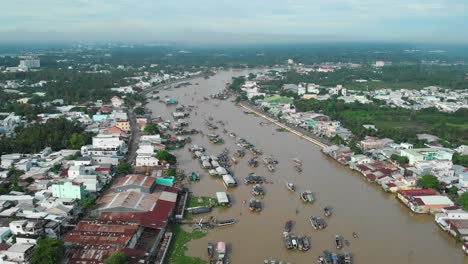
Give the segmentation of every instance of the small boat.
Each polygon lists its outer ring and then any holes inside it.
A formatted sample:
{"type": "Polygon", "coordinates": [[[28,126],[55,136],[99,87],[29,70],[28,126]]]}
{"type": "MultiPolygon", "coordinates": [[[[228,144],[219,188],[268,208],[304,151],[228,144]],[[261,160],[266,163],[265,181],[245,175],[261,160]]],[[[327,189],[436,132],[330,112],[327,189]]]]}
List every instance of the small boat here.
{"type": "Polygon", "coordinates": [[[334,241],[336,249],[341,249],[343,247],[343,243],[342,238],[340,235],[335,235],[335,239],[334,241]]]}
{"type": "Polygon", "coordinates": [[[347,264],[351,264],[352,262],[351,253],[347,252],[345,252],[344,255],[344,263],[347,264]]]}
{"type": "Polygon", "coordinates": [[[236,137],[236,134],[235,133],[231,133],[230,132],[229,137],[234,138],[236,137]]]}
{"type": "Polygon", "coordinates": [[[324,255],[324,259],[327,263],[331,263],[332,261],[332,253],[330,251],[326,250],[323,251],[324,255]]]}
{"type": "Polygon", "coordinates": [[[325,229],[327,225],[325,221],[325,220],[321,219],[323,218],[317,217],[310,217],[310,222],[313,228],[317,230],[324,229],[325,229]]]}
{"type": "Polygon", "coordinates": [[[302,163],[302,159],[301,161],[300,159],[296,157],[297,158],[292,159],[294,160],[292,161],[298,165],[302,165],[303,161],[302,163]]]}
{"type": "Polygon", "coordinates": [[[332,215],[331,208],[327,206],[325,207],[324,208],[324,214],[326,217],[330,217],[332,215]]]}
{"type": "Polygon", "coordinates": [[[211,260],[213,257],[214,251],[214,247],[213,243],[209,242],[208,243],[207,251],[208,257],[211,260]]]}
{"type": "Polygon", "coordinates": [[[211,133],[206,135],[209,137],[214,138],[216,138],[220,136],[215,133],[211,133]]]}
{"type": "Polygon", "coordinates": [[[291,242],[294,249],[298,249],[299,247],[298,241],[296,236],[291,235],[291,242]]]}
{"type": "Polygon", "coordinates": [[[259,196],[264,195],[264,191],[262,186],[258,184],[256,184],[252,189],[251,193],[255,196],[259,196]]]}
{"type": "Polygon", "coordinates": [[[323,258],[325,257],[320,256],[318,257],[316,262],[319,264],[326,264],[327,263],[325,259],[323,258]]]}
{"type": "Polygon", "coordinates": [[[199,175],[197,175],[194,171],[193,173],[192,171],[190,180],[193,181],[199,181],[200,179],[199,175]]]}
{"type": "Polygon", "coordinates": [[[254,199],[250,199],[249,204],[249,209],[254,212],[260,212],[262,209],[262,205],[260,200],[254,199]]]}
{"type": "Polygon", "coordinates": [[[303,251],[304,248],[303,243],[303,238],[302,236],[298,236],[297,238],[297,242],[298,246],[297,248],[299,251],[303,251]]]}
{"type": "Polygon", "coordinates": [[[231,225],[236,223],[236,220],[234,219],[229,219],[225,220],[219,220],[215,222],[215,225],[218,226],[224,226],[231,225]]]}
{"type": "Polygon", "coordinates": [[[302,167],[297,165],[295,165],[295,170],[300,173],[302,172],[302,167]]]}
{"type": "Polygon", "coordinates": [[[290,182],[287,182],[286,185],[287,189],[291,191],[291,192],[295,192],[296,189],[294,184],[290,182]]]}
{"type": "Polygon", "coordinates": [[[283,241],[285,245],[286,248],[288,249],[292,249],[293,247],[291,240],[291,238],[289,234],[289,232],[283,232],[283,241]]]}
{"type": "Polygon", "coordinates": [[[353,234],[353,238],[358,238],[358,234],[355,232],[353,232],[352,236],[353,234]]]}
{"type": "Polygon", "coordinates": [[[293,221],[292,220],[288,220],[285,224],[285,228],[284,226],[285,232],[291,232],[293,224],[293,221]]]}
{"type": "Polygon", "coordinates": [[[337,254],[333,252],[331,255],[332,261],[333,264],[339,264],[339,259],[337,254]]]}
{"type": "Polygon", "coordinates": [[[305,237],[302,237],[303,251],[306,251],[310,249],[310,242],[308,237],[307,236],[303,236],[305,237]]]}
{"type": "Polygon", "coordinates": [[[218,242],[217,245],[217,251],[218,255],[217,264],[223,264],[225,259],[226,249],[226,244],[223,242],[218,242]]]}
{"type": "Polygon", "coordinates": [[[275,166],[271,164],[268,165],[268,170],[271,172],[275,171],[275,166]]]}
{"type": "Polygon", "coordinates": [[[311,203],[315,200],[314,199],[312,192],[309,190],[302,192],[300,194],[301,199],[305,202],[311,203]]]}

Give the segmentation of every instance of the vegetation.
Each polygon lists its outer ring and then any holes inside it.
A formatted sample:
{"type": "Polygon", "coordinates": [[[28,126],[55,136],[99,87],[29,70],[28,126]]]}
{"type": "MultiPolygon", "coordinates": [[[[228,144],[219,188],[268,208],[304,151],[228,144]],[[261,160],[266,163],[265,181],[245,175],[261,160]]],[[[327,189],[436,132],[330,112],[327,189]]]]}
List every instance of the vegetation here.
{"type": "Polygon", "coordinates": [[[104,264],[125,264],[129,263],[128,258],[128,257],[125,253],[121,251],[117,251],[109,257],[104,261],[104,264]]]}
{"type": "Polygon", "coordinates": [[[204,196],[198,197],[190,195],[189,194],[187,201],[187,207],[193,207],[206,206],[210,206],[211,204],[211,200],[214,198],[204,196]]]}
{"type": "Polygon", "coordinates": [[[64,255],[65,247],[63,241],[51,238],[45,238],[39,240],[37,244],[33,250],[31,261],[32,264],[51,264],[60,263],[60,262],[64,255]]]}
{"type": "Polygon", "coordinates": [[[159,127],[155,124],[153,123],[150,123],[146,124],[146,125],[144,129],[144,133],[151,135],[161,134],[160,133],[159,127]]]}
{"type": "Polygon", "coordinates": [[[190,233],[183,230],[180,225],[172,225],[170,228],[173,234],[173,240],[168,250],[168,254],[167,258],[169,263],[174,264],[184,264],[188,263],[195,264],[203,264],[207,262],[199,258],[186,256],[185,254],[186,248],[186,243],[192,240],[199,239],[205,236],[206,233],[199,231],[195,231],[190,233]]]}
{"type": "Polygon", "coordinates": [[[229,84],[229,88],[237,92],[240,92],[241,90],[242,85],[245,83],[245,78],[241,76],[242,77],[233,77],[230,86],[229,84]]]}
{"type": "Polygon", "coordinates": [[[41,151],[46,147],[50,147],[55,150],[70,148],[76,149],[85,144],[90,144],[92,137],[92,133],[85,132],[83,127],[79,122],[69,121],[63,118],[50,120],[45,123],[39,123],[33,124],[27,127],[20,127],[15,130],[16,136],[12,138],[5,138],[0,141],[0,153],[4,154],[11,153],[37,153],[41,151]]]}
{"type": "Polygon", "coordinates": [[[160,150],[162,151],[158,151],[155,156],[158,160],[164,163],[169,163],[170,165],[174,165],[178,162],[177,161],[176,157],[172,154],[165,150],[160,150]]]}
{"type": "Polygon", "coordinates": [[[409,161],[408,157],[404,156],[401,156],[396,154],[392,154],[391,156],[391,160],[395,161],[396,162],[402,167],[404,167],[407,163],[408,165],[409,161]]]}
{"type": "Polygon", "coordinates": [[[93,198],[89,197],[88,197],[84,199],[83,200],[82,205],[84,209],[90,208],[91,207],[95,205],[95,200],[93,198]]]}
{"type": "Polygon", "coordinates": [[[334,99],[322,101],[311,99],[297,99],[294,103],[296,107],[299,111],[308,111],[321,112],[342,123],[344,127],[349,129],[359,138],[363,138],[365,135],[391,138],[397,142],[407,142],[415,144],[415,147],[420,147],[424,144],[416,138],[416,134],[421,133],[430,133],[457,145],[468,144],[468,127],[464,124],[468,124],[468,109],[461,109],[452,114],[440,112],[436,109],[430,108],[417,111],[408,109],[387,107],[376,104],[346,103],[341,100],[334,99]],[[375,124],[378,130],[366,129],[362,126],[365,124],[375,124]]]}
{"type": "Polygon", "coordinates": [[[176,170],[173,168],[169,168],[167,171],[167,176],[176,176],[176,170]]]}
{"type": "Polygon", "coordinates": [[[452,157],[453,164],[460,165],[466,167],[468,167],[468,155],[463,155],[459,153],[454,153],[452,157]]]}
{"type": "Polygon", "coordinates": [[[131,173],[132,169],[131,165],[129,163],[125,162],[121,163],[120,163],[116,169],[115,173],[116,173],[117,176],[124,176],[131,173]]]}
{"type": "Polygon", "coordinates": [[[468,192],[464,192],[458,199],[458,204],[463,207],[464,210],[468,210],[468,192]]]}
{"type": "Polygon", "coordinates": [[[431,189],[438,190],[440,186],[440,183],[436,176],[430,175],[425,175],[418,179],[417,185],[423,189],[431,189]]]}

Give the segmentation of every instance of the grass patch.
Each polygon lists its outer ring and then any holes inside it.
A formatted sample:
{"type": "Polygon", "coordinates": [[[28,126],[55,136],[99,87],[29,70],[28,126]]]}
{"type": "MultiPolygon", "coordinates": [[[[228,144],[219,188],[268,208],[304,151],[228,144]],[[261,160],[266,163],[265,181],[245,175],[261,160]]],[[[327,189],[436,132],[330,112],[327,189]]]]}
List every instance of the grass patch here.
{"type": "Polygon", "coordinates": [[[185,256],[186,247],[186,243],[192,240],[199,239],[205,236],[206,233],[199,231],[195,231],[190,233],[183,230],[180,225],[173,225],[169,227],[173,235],[173,239],[171,244],[168,250],[168,255],[166,259],[166,263],[171,264],[184,264],[188,263],[193,264],[203,264],[208,263],[205,261],[197,257],[193,257],[185,256]]]}
{"type": "Polygon", "coordinates": [[[205,206],[209,206],[213,205],[213,202],[210,202],[213,200],[214,202],[214,198],[202,196],[203,197],[198,197],[190,195],[189,194],[187,201],[187,207],[192,207],[205,206]]]}

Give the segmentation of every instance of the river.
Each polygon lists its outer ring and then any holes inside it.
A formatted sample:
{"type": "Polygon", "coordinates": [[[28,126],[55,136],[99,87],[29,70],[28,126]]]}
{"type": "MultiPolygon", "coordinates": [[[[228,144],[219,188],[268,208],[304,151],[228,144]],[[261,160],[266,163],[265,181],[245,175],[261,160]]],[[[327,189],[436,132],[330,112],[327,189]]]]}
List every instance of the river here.
{"type": "MultiPolygon", "coordinates": [[[[321,153],[318,147],[288,132],[277,132],[274,124],[263,126],[258,123],[265,121],[257,116],[245,114],[242,109],[229,100],[221,101],[211,99],[205,102],[202,97],[221,91],[233,76],[244,75],[248,71],[222,71],[208,79],[200,78],[191,80],[192,85],[160,92],[161,99],[166,95],[179,99],[179,105],[198,105],[196,116],[193,111],[188,119],[191,127],[209,133],[204,124],[205,119],[212,116],[215,121],[222,120],[226,123],[225,128],[248,140],[263,152],[263,156],[274,155],[279,161],[276,171],[271,174],[262,163],[255,169],[247,165],[248,154],[237,164],[232,167],[240,186],[227,191],[233,201],[233,207],[226,209],[217,209],[211,214],[221,219],[235,218],[239,221],[235,225],[211,230],[204,238],[188,242],[186,254],[206,259],[206,248],[207,242],[225,241],[228,246],[228,253],[231,263],[262,263],[265,258],[273,258],[298,264],[303,263],[315,263],[316,258],[326,249],[334,250],[333,243],[335,234],[340,234],[351,243],[341,251],[352,251],[354,263],[378,263],[382,264],[407,263],[468,263],[468,259],[461,250],[461,244],[457,244],[434,223],[433,216],[413,214],[391,194],[384,193],[380,187],[364,181],[360,175],[344,167],[321,153]],[[259,213],[251,213],[242,201],[251,199],[251,186],[244,185],[242,180],[250,171],[263,176],[273,183],[264,184],[266,195],[263,200],[264,209],[259,213]],[[286,250],[281,239],[284,223],[289,219],[295,220],[292,233],[307,235],[311,238],[311,250],[304,252],[297,252],[286,250]],[[312,228],[308,220],[311,215],[323,216],[323,207],[327,205],[332,206],[334,214],[328,220],[328,228],[318,231],[312,228]],[[315,204],[303,204],[299,199],[299,193],[290,193],[285,187],[285,180],[294,182],[300,191],[310,189],[315,193],[315,204]],[[300,174],[294,170],[292,160],[296,156],[304,161],[303,172],[300,174]],[[352,232],[358,232],[359,238],[352,238],[352,232]]],[[[187,172],[195,171],[202,175],[201,182],[188,185],[195,195],[215,197],[215,191],[226,191],[220,180],[209,176],[191,156],[186,148],[174,151],[178,158],[179,167],[187,172]]],[[[236,140],[222,133],[222,125],[217,132],[225,141],[225,145],[214,145],[209,143],[207,138],[200,135],[193,136],[193,143],[205,146],[208,153],[219,154],[226,147],[233,153],[238,148],[235,144],[236,140]]],[[[147,107],[152,110],[154,116],[160,115],[169,120],[176,106],[167,106],[151,99],[147,107]]]]}

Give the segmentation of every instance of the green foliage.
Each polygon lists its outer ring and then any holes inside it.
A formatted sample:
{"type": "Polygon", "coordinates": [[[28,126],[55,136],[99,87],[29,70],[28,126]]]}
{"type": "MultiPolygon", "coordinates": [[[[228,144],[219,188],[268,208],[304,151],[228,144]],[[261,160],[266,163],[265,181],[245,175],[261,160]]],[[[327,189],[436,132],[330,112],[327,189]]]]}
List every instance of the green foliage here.
{"type": "Polygon", "coordinates": [[[439,189],[440,185],[440,183],[436,176],[430,175],[424,175],[417,181],[417,185],[423,189],[435,189],[435,190],[439,189]]]}
{"type": "Polygon", "coordinates": [[[169,247],[168,254],[167,259],[168,257],[168,263],[177,264],[184,264],[188,263],[193,264],[203,264],[207,262],[199,258],[186,256],[185,254],[186,248],[186,244],[191,240],[199,239],[205,236],[207,233],[200,231],[195,231],[190,233],[183,230],[180,225],[174,225],[170,227],[173,234],[173,240],[169,247]]]}
{"type": "Polygon", "coordinates": [[[463,207],[464,210],[468,210],[468,192],[464,192],[458,199],[458,204],[463,207]]]}
{"type": "Polygon", "coordinates": [[[402,167],[406,166],[404,165],[410,162],[409,161],[408,157],[404,156],[401,156],[396,154],[392,154],[391,156],[391,160],[395,161],[402,167]]]}
{"type": "Polygon", "coordinates": [[[37,153],[46,147],[50,147],[54,150],[58,150],[68,148],[78,148],[82,146],[79,144],[87,144],[91,142],[92,134],[84,131],[84,127],[80,123],[69,121],[63,118],[58,119],[52,119],[43,124],[41,123],[36,123],[24,128],[19,128],[15,131],[17,136],[13,138],[5,138],[0,141],[0,153],[37,153]],[[74,133],[75,137],[71,140],[74,133]]]}
{"type": "Polygon", "coordinates": [[[451,187],[447,189],[447,193],[451,196],[454,197],[458,196],[458,191],[459,189],[455,186],[451,186],[451,187]]]}
{"type": "Polygon", "coordinates": [[[26,182],[29,184],[33,183],[34,181],[35,183],[35,179],[31,177],[29,177],[25,179],[25,183],[26,182]]]}
{"type": "Polygon", "coordinates": [[[169,168],[167,171],[167,176],[176,176],[176,170],[173,168],[169,168]]]}
{"type": "Polygon", "coordinates": [[[230,83],[229,88],[235,91],[240,92],[241,90],[242,84],[243,86],[245,82],[245,78],[242,76],[240,77],[233,77],[232,80],[231,85],[230,83]]]}
{"type": "Polygon", "coordinates": [[[172,154],[165,150],[162,150],[158,152],[155,157],[160,161],[162,162],[166,162],[170,164],[170,165],[174,165],[178,162],[177,161],[176,157],[172,154]]]}
{"type": "Polygon", "coordinates": [[[134,113],[137,115],[144,115],[145,113],[145,111],[143,107],[138,107],[134,109],[134,113]]]}
{"type": "Polygon", "coordinates": [[[341,100],[334,99],[322,101],[311,99],[298,99],[293,103],[299,111],[311,111],[324,113],[329,116],[334,120],[340,121],[344,127],[350,129],[352,133],[360,138],[367,136],[377,136],[382,138],[386,137],[391,138],[397,142],[407,142],[420,145],[421,143],[417,138],[416,134],[421,133],[427,133],[434,134],[454,144],[468,144],[468,127],[464,124],[468,124],[468,109],[461,109],[452,114],[440,112],[436,109],[430,108],[417,111],[409,109],[380,106],[375,104],[347,103],[341,100]],[[364,129],[363,124],[375,124],[379,131],[364,129]]]}
{"type": "Polygon", "coordinates": [[[121,251],[118,251],[116,252],[105,260],[104,263],[105,264],[125,264],[129,263],[128,258],[128,257],[125,253],[121,251]]]}
{"type": "Polygon", "coordinates": [[[131,165],[128,163],[124,162],[119,164],[115,172],[117,176],[124,176],[131,173],[132,169],[131,165]]]}
{"type": "Polygon", "coordinates": [[[147,123],[144,129],[144,131],[146,134],[153,135],[160,134],[160,130],[158,126],[156,124],[152,123],[148,123],[148,125],[147,123]]]}
{"type": "Polygon", "coordinates": [[[60,263],[60,261],[64,255],[65,247],[63,241],[55,239],[49,238],[45,238],[39,240],[37,244],[33,250],[31,261],[32,264],[51,264],[60,263]]]}
{"type": "Polygon", "coordinates": [[[91,207],[95,205],[95,200],[93,198],[89,197],[86,198],[82,200],[84,201],[82,202],[83,208],[86,208],[84,209],[91,207]]]}
{"type": "Polygon", "coordinates": [[[344,138],[343,140],[340,136],[336,135],[330,139],[330,141],[337,145],[344,145],[345,143],[344,138]]]}
{"type": "Polygon", "coordinates": [[[452,157],[453,164],[460,165],[466,167],[468,167],[468,155],[463,155],[459,153],[454,153],[452,157]]]}

